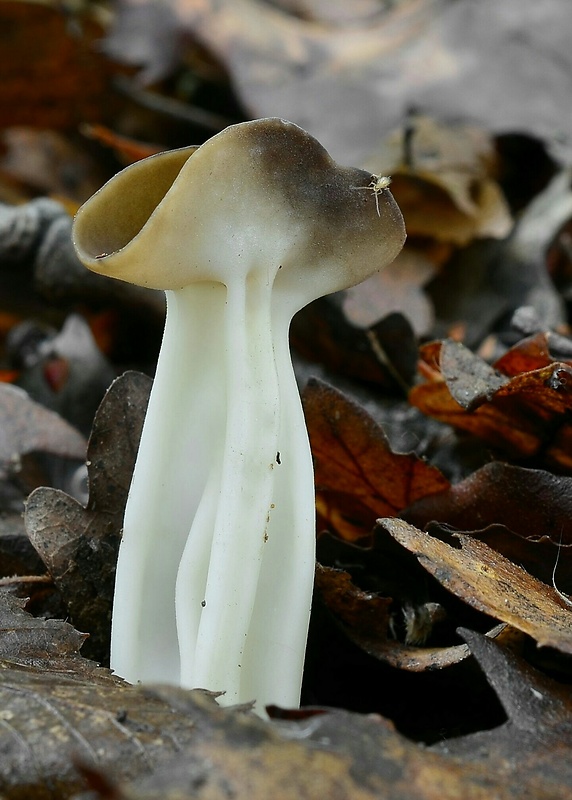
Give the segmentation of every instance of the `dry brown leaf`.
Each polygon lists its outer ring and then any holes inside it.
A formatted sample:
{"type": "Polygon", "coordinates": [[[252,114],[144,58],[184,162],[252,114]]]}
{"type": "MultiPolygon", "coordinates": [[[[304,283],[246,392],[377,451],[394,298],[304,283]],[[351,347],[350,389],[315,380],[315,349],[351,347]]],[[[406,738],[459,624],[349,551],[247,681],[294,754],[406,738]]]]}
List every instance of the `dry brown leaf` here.
{"type": "Polygon", "coordinates": [[[500,648],[496,643],[476,633],[466,630],[460,632],[469,645],[473,654],[504,707],[508,718],[504,724],[494,729],[460,737],[436,744],[430,749],[461,759],[466,763],[481,763],[489,759],[498,764],[505,775],[520,775],[522,783],[522,797],[565,799],[568,795],[572,780],[569,757],[571,701],[569,687],[558,683],[535,670],[509,650],[500,648]]]}
{"type": "MultiPolygon", "coordinates": [[[[284,800],[315,800],[336,796],[362,800],[395,800],[398,796],[416,800],[456,800],[461,796],[479,800],[554,800],[567,785],[568,774],[549,753],[554,751],[568,763],[567,728],[562,726],[563,695],[554,684],[534,682],[529,673],[508,688],[514,700],[527,689],[536,691],[527,705],[517,704],[511,715],[517,730],[528,732],[525,724],[540,702],[545,712],[536,736],[513,740],[513,750],[496,755],[500,735],[493,730],[481,747],[462,758],[443,752],[433,752],[406,739],[379,715],[354,714],[334,709],[315,709],[293,721],[267,723],[242,710],[218,708],[212,698],[200,692],[164,687],[131,687],[77,654],[83,637],[64,622],[32,619],[13,598],[0,594],[0,749],[2,753],[0,792],[9,800],[32,796],[37,800],[62,800],[86,791],[85,777],[99,798],[135,800],[225,800],[231,795],[238,800],[261,800],[273,795],[284,800]],[[542,782],[533,767],[542,763],[542,782]]],[[[496,669],[490,677],[501,685],[508,672],[496,669]]],[[[507,688],[501,695],[507,703],[507,688]]]]}
{"type": "Polygon", "coordinates": [[[445,668],[468,658],[469,652],[467,645],[463,644],[445,647],[425,646],[421,647],[399,641],[391,631],[397,605],[393,598],[381,596],[377,593],[363,591],[354,584],[349,573],[343,570],[330,568],[317,563],[316,574],[316,588],[322,601],[341,627],[346,636],[364,652],[399,669],[415,672],[445,668]]]}
{"type": "Polygon", "coordinates": [[[16,465],[20,457],[35,452],[49,453],[65,458],[80,460],[85,459],[86,441],[79,432],[57,414],[30,399],[26,392],[12,385],[0,383],[0,427],[2,434],[0,441],[0,476],[6,477],[7,472],[16,465]]]}
{"type": "Polygon", "coordinates": [[[345,637],[370,656],[400,670],[422,672],[445,669],[466,659],[469,655],[468,646],[460,643],[456,631],[459,626],[476,626],[498,641],[512,643],[523,634],[504,624],[494,625],[489,618],[475,612],[443,590],[437,581],[429,577],[412,555],[394,541],[384,528],[376,526],[372,544],[366,547],[351,545],[331,535],[324,535],[318,540],[316,580],[317,595],[345,637]],[[335,568],[322,566],[335,564],[335,568]]]}
{"type": "Polygon", "coordinates": [[[112,604],[117,556],[126,501],[152,380],[142,374],[128,371],[111,385],[96,415],[88,448],[89,501],[86,508],[62,491],[46,487],[37,488],[28,498],[25,515],[26,530],[31,541],[45,563],[69,610],[72,621],[81,630],[91,635],[84,649],[89,656],[106,663],[108,659],[112,604]]]}
{"type": "Polygon", "coordinates": [[[127,780],[149,772],[162,761],[174,756],[184,744],[195,736],[195,719],[176,713],[171,704],[138,688],[134,688],[79,655],[79,649],[86,638],[64,621],[36,619],[22,610],[23,602],[0,592],[0,751],[2,755],[0,770],[0,793],[8,800],[32,796],[36,800],[63,800],[86,788],[76,766],[78,762],[85,762],[127,780]]]}
{"type": "Polygon", "coordinates": [[[419,250],[409,247],[400,252],[393,263],[356,286],[345,291],[342,296],[342,307],[347,320],[358,327],[368,328],[390,313],[402,312],[410,322],[416,337],[428,334],[435,322],[431,304],[422,289],[435,274],[436,268],[430,259],[419,250]]]}
{"type": "Polygon", "coordinates": [[[480,768],[466,775],[462,767],[442,756],[430,754],[396,732],[390,723],[377,716],[370,717],[334,710],[293,723],[268,724],[243,710],[219,709],[211,698],[199,692],[163,687],[131,687],[77,654],[83,637],[64,622],[36,620],[22,611],[20,602],[0,594],[0,700],[1,704],[0,749],[2,753],[0,791],[7,800],[33,796],[36,800],[62,800],[86,789],[79,766],[86,765],[83,774],[102,775],[112,797],[189,797],[216,800],[232,797],[255,800],[274,795],[284,799],[305,798],[316,800],[342,792],[342,796],[370,800],[394,797],[410,785],[411,774],[419,773],[419,784],[408,797],[433,800],[445,774],[456,792],[478,779],[480,768]],[[122,792],[115,786],[136,780],[138,784],[122,792]]]}
{"type": "Polygon", "coordinates": [[[355,633],[368,638],[387,639],[390,617],[389,610],[392,602],[392,598],[380,597],[377,593],[363,591],[354,585],[348,572],[339,569],[335,569],[316,564],[316,586],[329,610],[340,618],[339,619],[355,633]]]}
{"type": "Polygon", "coordinates": [[[396,514],[418,499],[443,491],[449,487],[449,482],[439,471],[413,454],[399,454],[392,452],[385,434],[364,409],[327,384],[312,380],[303,391],[303,402],[315,467],[316,501],[319,515],[328,527],[342,537],[351,541],[370,536],[374,521],[380,515],[396,514]]]}
{"type": "MultiPolygon", "coordinates": [[[[367,330],[354,324],[349,318],[345,308],[339,306],[345,293],[339,293],[311,303],[294,316],[291,328],[291,345],[296,352],[310,361],[319,363],[338,374],[395,390],[407,390],[415,381],[418,347],[410,322],[399,311],[389,314],[367,330]]],[[[396,294],[409,294],[409,287],[400,285],[396,294]]],[[[364,305],[359,299],[358,305],[364,305]]]]}
{"type": "Polygon", "coordinates": [[[572,544],[572,477],[558,476],[546,471],[528,469],[501,462],[491,462],[473,473],[438,496],[422,499],[403,512],[404,519],[421,528],[434,519],[462,531],[482,529],[492,525],[501,525],[525,538],[539,539],[544,536],[550,537],[554,543],[572,544]]]}
{"type": "Polygon", "coordinates": [[[66,210],[73,215],[77,210],[79,205],[99,189],[107,176],[88,153],[84,145],[77,145],[56,130],[37,130],[31,127],[19,127],[11,126],[4,129],[0,136],[2,155],[0,159],[0,175],[5,176],[15,184],[21,185],[29,194],[49,195],[57,198],[66,205],[66,210]]]}
{"type": "Polygon", "coordinates": [[[463,534],[453,533],[447,542],[436,538],[399,519],[383,519],[378,522],[401,544],[416,555],[421,565],[451,592],[471,606],[530,635],[542,646],[550,646],[566,653],[572,653],[572,610],[554,588],[546,585],[477,539],[463,534]]]}
{"type": "Polygon", "coordinates": [[[529,372],[549,366],[555,360],[550,353],[550,341],[552,334],[543,331],[521,340],[496,361],[494,366],[496,370],[504,375],[512,377],[525,372],[529,372]]]}

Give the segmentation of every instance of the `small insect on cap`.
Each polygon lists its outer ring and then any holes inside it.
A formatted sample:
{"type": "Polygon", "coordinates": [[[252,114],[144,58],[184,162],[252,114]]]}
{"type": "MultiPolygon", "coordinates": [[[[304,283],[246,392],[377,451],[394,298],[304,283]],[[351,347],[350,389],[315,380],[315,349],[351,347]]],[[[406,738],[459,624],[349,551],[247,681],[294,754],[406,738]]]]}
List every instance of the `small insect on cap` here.
{"type": "Polygon", "coordinates": [[[370,174],[362,170],[338,166],[314,138],[297,126],[280,119],[270,118],[230,126],[201,146],[158,154],[135,164],[115,176],[78,211],[74,226],[74,242],[82,261],[93,271],[147,287],[175,290],[196,281],[213,280],[224,283],[262,268],[276,275],[276,286],[290,295],[294,309],[317,297],[353,285],[380,269],[397,255],[405,238],[404,222],[389,190],[377,196],[379,216],[368,194],[356,190],[372,179],[370,174]]]}

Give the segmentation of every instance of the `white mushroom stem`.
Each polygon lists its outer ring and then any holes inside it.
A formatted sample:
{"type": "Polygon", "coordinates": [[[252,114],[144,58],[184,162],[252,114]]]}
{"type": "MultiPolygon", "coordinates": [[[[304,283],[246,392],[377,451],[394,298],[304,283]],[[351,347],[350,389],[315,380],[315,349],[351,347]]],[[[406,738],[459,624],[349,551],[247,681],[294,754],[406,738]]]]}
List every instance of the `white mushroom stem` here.
{"type": "Polygon", "coordinates": [[[288,346],[289,319],[279,307],[272,312],[272,276],[254,273],[228,287],[206,283],[167,293],[168,309],[165,335],[129,497],[117,572],[128,577],[117,587],[113,616],[112,658],[115,670],[133,680],[157,680],[157,675],[187,687],[204,686],[225,692],[225,703],[257,698],[261,707],[268,702],[296,705],[299,698],[314,568],[314,537],[307,534],[313,529],[314,503],[311,456],[288,346]],[[213,316],[220,319],[221,304],[225,304],[222,329],[208,342],[198,332],[213,316]],[[166,612],[176,604],[176,626],[165,624],[173,615],[166,612]],[[201,491],[189,492],[189,470],[201,491]],[[163,530],[159,551],[153,544],[156,529],[163,530]]]}
{"type": "Polygon", "coordinates": [[[220,466],[218,495],[209,487],[209,498],[216,498],[216,513],[201,513],[197,530],[197,519],[193,524],[177,580],[177,623],[180,635],[187,634],[188,626],[197,631],[195,653],[189,646],[182,661],[181,682],[185,685],[202,685],[225,691],[231,703],[240,697],[240,679],[243,659],[248,640],[264,549],[269,539],[269,520],[273,511],[273,473],[278,445],[279,413],[278,383],[272,343],[271,304],[272,280],[255,272],[249,274],[246,280],[229,285],[227,291],[223,357],[226,363],[226,417],[219,421],[226,434],[220,466]],[[201,542],[210,542],[210,559],[207,570],[198,580],[192,565],[195,538],[201,542]],[[190,603],[188,565],[191,571],[193,584],[204,587],[204,597],[197,597],[195,588],[190,603]],[[196,628],[196,610],[200,616],[196,628]],[[210,531],[203,523],[210,523],[210,531]]]}

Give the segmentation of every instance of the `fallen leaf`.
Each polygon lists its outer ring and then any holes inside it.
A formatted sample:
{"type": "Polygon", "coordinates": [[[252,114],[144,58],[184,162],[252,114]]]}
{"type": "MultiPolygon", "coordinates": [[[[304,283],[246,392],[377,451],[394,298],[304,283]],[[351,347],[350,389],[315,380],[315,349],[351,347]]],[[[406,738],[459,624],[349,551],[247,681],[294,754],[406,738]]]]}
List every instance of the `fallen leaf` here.
{"type": "MultiPolygon", "coordinates": [[[[98,348],[87,321],[80,314],[69,314],[59,332],[45,335],[39,340],[36,350],[28,341],[25,364],[18,379],[18,385],[25,389],[35,401],[57,413],[87,435],[91,428],[96,411],[107,389],[116,375],[115,369],[98,348]]],[[[25,340],[28,327],[24,322],[22,336],[25,340]]],[[[12,336],[14,342],[19,334],[19,329],[14,329],[12,336]]]]}
{"type": "Polygon", "coordinates": [[[378,526],[374,532],[371,545],[364,547],[353,545],[327,535],[320,537],[317,549],[316,588],[318,597],[345,636],[365,653],[398,669],[410,672],[422,672],[448,668],[466,659],[470,654],[467,644],[460,644],[456,631],[459,625],[477,625],[489,622],[487,635],[503,640],[514,637],[514,632],[505,625],[494,626],[488,619],[475,614],[463,602],[454,602],[435,580],[429,577],[416,560],[393,540],[384,529],[378,526]]]}
{"type": "Polygon", "coordinates": [[[433,498],[422,498],[403,512],[403,517],[418,527],[423,527],[433,519],[462,531],[484,529],[492,525],[502,525],[522,537],[539,539],[544,536],[550,537],[553,543],[572,544],[572,478],[553,474],[543,470],[533,470],[501,462],[493,461],[433,498]]]}
{"type": "Polygon", "coordinates": [[[152,380],[140,373],[128,372],[114,382],[108,391],[96,415],[88,449],[89,500],[86,508],[62,491],[45,487],[38,488],[29,497],[26,505],[25,522],[29,538],[43,560],[69,609],[71,619],[78,628],[91,635],[84,649],[88,655],[104,663],[108,662],[111,616],[116,562],[126,501],[152,380]]]}
{"type": "Polygon", "coordinates": [[[26,392],[12,385],[0,383],[0,429],[2,433],[0,440],[0,479],[5,478],[21,456],[36,452],[47,453],[69,459],[84,460],[86,445],[85,440],[79,432],[57,414],[30,399],[26,392]]]}
{"type": "Polygon", "coordinates": [[[553,363],[555,359],[550,355],[550,340],[552,336],[549,332],[540,332],[521,340],[511,348],[499,359],[495,363],[496,371],[510,377],[546,367],[553,363]]]}
{"type": "Polygon", "coordinates": [[[459,343],[446,340],[436,352],[434,344],[421,354],[428,366],[427,374],[430,380],[413,388],[410,393],[410,402],[426,414],[479,437],[496,449],[503,450],[513,458],[535,459],[548,466],[568,471],[572,470],[572,426],[568,420],[572,402],[572,366],[563,362],[551,361],[545,366],[507,378],[459,343]],[[438,363],[440,373],[434,369],[438,363]]]}
{"type": "Polygon", "coordinates": [[[566,323],[567,317],[563,299],[549,273],[548,250],[558,231],[572,218],[572,194],[569,169],[555,175],[545,188],[536,195],[519,216],[512,234],[504,241],[478,240],[453,256],[427,290],[434,305],[437,319],[444,328],[457,325],[461,320],[465,329],[464,341],[468,346],[477,347],[502,318],[510,317],[523,308],[532,309],[540,322],[539,329],[556,330],[566,323]]]}
{"type": "Polygon", "coordinates": [[[384,432],[365,411],[338,391],[326,384],[312,380],[303,391],[303,403],[314,461],[316,490],[316,502],[319,515],[324,524],[343,538],[353,541],[369,537],[375,520],[380,515],[397,514],[417,499],[441,492],[449,487],[449,482],[439,471],[413,454],[399,454],[392,452],[384,432]]]}
{"type": "MultiPolygon", "coordinates": [[[[25,127],[16,127],[14,121],[11,126],[4,129],[1,134],[2,152],[0,159],[0,173],[8,177],[11,181],[20,185],[30,194],[50,195],[66,202],[71,213],[75,213],[80,204],[91,196],[102,184],[106,178],[106,173],[98,168],[97,164],[85,149],[73,143],[61,133],[55,130],[41,130],[25,127]]],[[[0,116],[1,112],[1,88],[0,90],[0,116]]],[[[22,0],[22,4],[26,4],[27,0],[22,0]]]]}
{"type": "Polygon", "coordinates": [[[499,647],[497,643],[472,631],[460,630],[462,635],[503,705],[508,718],[502,726],[433,745],[430,750],[448,755],[467,764],[487,764],[489,768],[508,777],[519,775],[523,785],[523,797],[563,799],[568,796],[572,780],[569,754],[572,734],[570,723],[572,704],[569,687],[558,683],[535,670],[509,650],[499,647]]]}
{"type": "Polygon", "coordinates": [[[291,344],[294,351],[309,361],[320,364],[340,375],[393,389],[397,388],[401,390],[412,385],[415,377],[417,357],[417,343],[410,322],[400,313],[392,313],[366,330],[353,322],[344,307],[344,293],[339,293],[313,302],[296,314],[291,325],[291,344]],[[380,348],[384,353],[380,359],[380,348]]]}
{"type": "Polygon", "coordinates": [[[383,519],[378,522],[401,544],[416,555],[421,565],[448,590],[471,606],[530,635],[539,645],[553,647],[565,653],[572,653],[572,612],[555,589],[543,583],[480,541],[469,536],[453,532],[446,542],[436,538],[399,519],[383,519]]]}
{"type": "MultiPolygon", "coordinates": [[[[446,647],[419,647],[410,642],[402,643],[392,631],[397,614],[398,603],[391,597],[382,597],[378,593],[359,589],[353,582],[349,573],[343,570],[316,565],[316,588],[322,601],[341,627],[345,635],[364,652],[397,668],[417,672],[448,667],[468,657],[469,651],[467,645],[457,645],[446,647]]],[[[422,606],[406,605],[409,623],[413,623],[413,613],[418,615],[416,623],[423,610],[422,606]]],[[[429,608],[427,612],[427,625],[433,625],[429,618],[429,608]]]]}
{"type": "Polygon", "coordinates": [[[316,585],[329,609],[341,619],[345,625],[351,627],[353,631],[365,637],[387,638],[390,621],[389,610],[392,602],[391,598],[381,597],[376,593],[362,591],[352,583],[350,573],[338,569],[334,569],[317,564],[316,577],[316,585]]]}
{"type": "Polygon", "coordinates": [[[65,621],[34,619],[22,609],[24,603],[2,592],[0,596],[0,749],[2,753],[2,766],[0,770],[0,791],[7,800],[31,796],[38,800],[57,800],[70,797],[86,787],[75,765],[79,760],[113,772],[118,778],[129,779],[151,771],[154,766],[178,752],[183,744],[196,735],[193,720],[175,712],[170,704],[140,689],[131,687],[102,668],[80,656],[79,649],[86,638],[65,621]]]}
{"type": "Polygon", "coordinates": [[[416,336],[427,335],[432,328],[434,317],[431,304],[422,289],[436,273],[436,267],[426,255],[408,246],[397,257],[394,262],[361,283],[343,292],[342,297],[342,309],[348,321],[354,325],[363,328],[371,327],[390,314],[401,312],[410,323],[416,336]]]}
{"type": "Polygon", "coordinates": [[[0,576],[16,576],[37,575],[45,572],[44,564],[31,544],[25,530],[21,510],[18,513],[3,511],[0,520],[0,576]]]}
{"type": "MultiPolygon", "coordinates": [[[[557,743],[557,753],[567,761],[562,767],[558,758],[551,759],[547,740],[523,751],[532,757],[528,765],[524,758],[505,761],[493,749],[477,758],[462,759],[448,754],[444,745],[439,751],[415,745],[396,732],[388,722],[376,714],[360,715],[332,709],[309,709],[309,714],[298,719],[281,721],[271,728],[246,717],[227,711],[213,713],[214,735],[198,739],[171,761],[157,769],[154,774],[124,787],[115,787],[117,800],[221,800],[231,795],[239,800],[259,800],[272,796],[285,800],[317,800],[327,796],[363,800],[456,800],[460,797],[483,800],[562,800],[568,795],[570,783],[569,741],[557,743]],[[543,767],[541,776],[533,767],[534,762],[543,767]]],[[[185,695],[179,694],[178,710],[184,710],[185,695]]],[[[569,729],[556,727],[553,731],[569,734],[569,729]]],[[[187,705],[189,717],[194,714],[188,698],[187,705]]],[[[513,743],[513,752],[519,750],[517,738],[513,743]]]]}

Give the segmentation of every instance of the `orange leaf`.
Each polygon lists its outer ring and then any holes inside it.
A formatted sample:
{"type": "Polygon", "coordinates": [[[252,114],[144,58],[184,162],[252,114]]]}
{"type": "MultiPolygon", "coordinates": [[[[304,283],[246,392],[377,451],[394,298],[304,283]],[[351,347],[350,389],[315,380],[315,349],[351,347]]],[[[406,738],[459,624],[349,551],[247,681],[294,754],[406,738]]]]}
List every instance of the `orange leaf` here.
{"type": "Polygon", "coordinates": [[[390,516],[397,514],[416,500],[446,490],[450,483],[441,473],[414,454],[398,454],[393,452],[383,431],[364,409],[332,387],[312,379],[303,393],[304,406],[314,460],[318,512],[326,524],[344,539],[355,541],[369,536],[376,518],[381,515],[390,516]]]}

